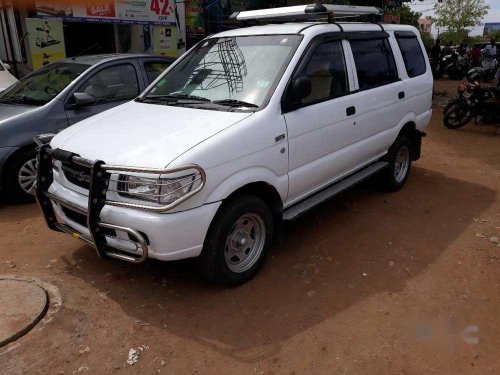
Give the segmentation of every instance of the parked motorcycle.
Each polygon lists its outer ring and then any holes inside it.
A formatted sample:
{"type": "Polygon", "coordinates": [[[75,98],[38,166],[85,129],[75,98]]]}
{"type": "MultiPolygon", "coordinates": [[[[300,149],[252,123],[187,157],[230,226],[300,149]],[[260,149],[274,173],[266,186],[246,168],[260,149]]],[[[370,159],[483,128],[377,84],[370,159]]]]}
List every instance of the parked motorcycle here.
{"type": "Polygon", "coordinates": [[[467,74],[470,75],[474,73],[474,72],[478,74],[478,81],[482,82],[487,83],[491,81],[497,76],[499,71],[498,68],[498,63],[496,63],[494,68],[490,69],[482,68],[484,67],[476,67],[470,70],[467,74]]]}
{"type": "Polygon", "coordinates": [[[482,87],[480,83],[480,76],[476,71],[468,75],[468,81],[461,83],[458,87],[458,93],[457,97],[448,103],[444,110],[444,117],[443,121],[445,126],[450,129],[457,129],[466,125],[473,119],[476,126],[485,125],[495,126],[498,130],[500,126],[500,87],[482,87]]]}
{"type": "Polygon", "coordinates": [[[466,75],[470,68],[470,63],[467,55],[461,55],[457,52],[454,52],[451,54],[443,57],[441,64],[441,76],[447,74],[449,78],[457,80],[462,79],[466,75]]]}

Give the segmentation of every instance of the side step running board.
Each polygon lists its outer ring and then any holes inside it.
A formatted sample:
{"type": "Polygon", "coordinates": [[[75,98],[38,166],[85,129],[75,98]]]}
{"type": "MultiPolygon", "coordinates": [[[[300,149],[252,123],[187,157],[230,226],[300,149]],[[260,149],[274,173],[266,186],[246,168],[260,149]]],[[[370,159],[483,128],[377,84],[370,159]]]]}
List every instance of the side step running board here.
{"type": "Polygon", "coordinates": [[[361,170],[350,176],[345,178],[298,203],[289,208],[284,211],[284,215],[283,217],[286,221],[295,219],[304,213],[327,200],[345,190],[361,182],[376,173],[387,167],[390,163],[382,161],[379,161],[361,170]]]}

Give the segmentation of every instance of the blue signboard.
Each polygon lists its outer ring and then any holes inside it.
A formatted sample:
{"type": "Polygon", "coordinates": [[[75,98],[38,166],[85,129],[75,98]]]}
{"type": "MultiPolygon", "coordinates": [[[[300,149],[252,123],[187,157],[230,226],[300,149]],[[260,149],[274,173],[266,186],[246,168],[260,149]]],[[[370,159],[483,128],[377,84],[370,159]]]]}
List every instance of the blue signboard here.
{"type": "Polygon", "coordinates": [[[500,22],[496,23],[486,23],[485,22],[483,35],[486,35],[491,32],[496,31],[500,31],[500,22]]]}

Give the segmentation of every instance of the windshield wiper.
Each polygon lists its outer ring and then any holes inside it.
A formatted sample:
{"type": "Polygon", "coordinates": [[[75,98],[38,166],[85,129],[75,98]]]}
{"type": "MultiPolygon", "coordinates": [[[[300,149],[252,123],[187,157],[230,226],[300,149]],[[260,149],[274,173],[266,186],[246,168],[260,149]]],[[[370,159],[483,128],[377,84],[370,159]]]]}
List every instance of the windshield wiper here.
{"type": "Polygon", "coordinates": [[[46,101],[27,97],[25,96],[16,96],[12,97],[0,98],[0,102],[3,103],[18,103],[25,104],[38,105],[42,105],[46,104],[46,101]]]}
{"type": "Polygon", "coordinates": [[[211,102],[211,100],[203,97],[186,94],[170,94],[166,95],[150,95],[146,96],[141,99],[138,99],[138,101],[156,100],[161,101],[170,100],[174,101],[185,100],[200,102],[211,102]]]}
{"type": "Polygon", "coordinates": [[[215,104],[218,104],[227,106],[238,107],[258,108],[259,108],[259,106],[253,103],[251,103],[239,100],[233,99],[226,99],[222,100],[218,100],[212,102],[215,104]]]}

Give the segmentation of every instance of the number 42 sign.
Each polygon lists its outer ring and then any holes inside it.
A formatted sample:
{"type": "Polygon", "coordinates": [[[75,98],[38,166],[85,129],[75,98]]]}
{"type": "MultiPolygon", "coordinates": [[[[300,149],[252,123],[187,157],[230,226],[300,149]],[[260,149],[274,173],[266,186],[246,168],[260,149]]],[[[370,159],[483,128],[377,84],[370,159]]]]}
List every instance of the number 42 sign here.
{"type": "Polygon", "coordinates": [[[157,15],[168,16],[170,15],[170,0],[152,0],[151,3],[151,11],[157,14],[157,15]]]}

